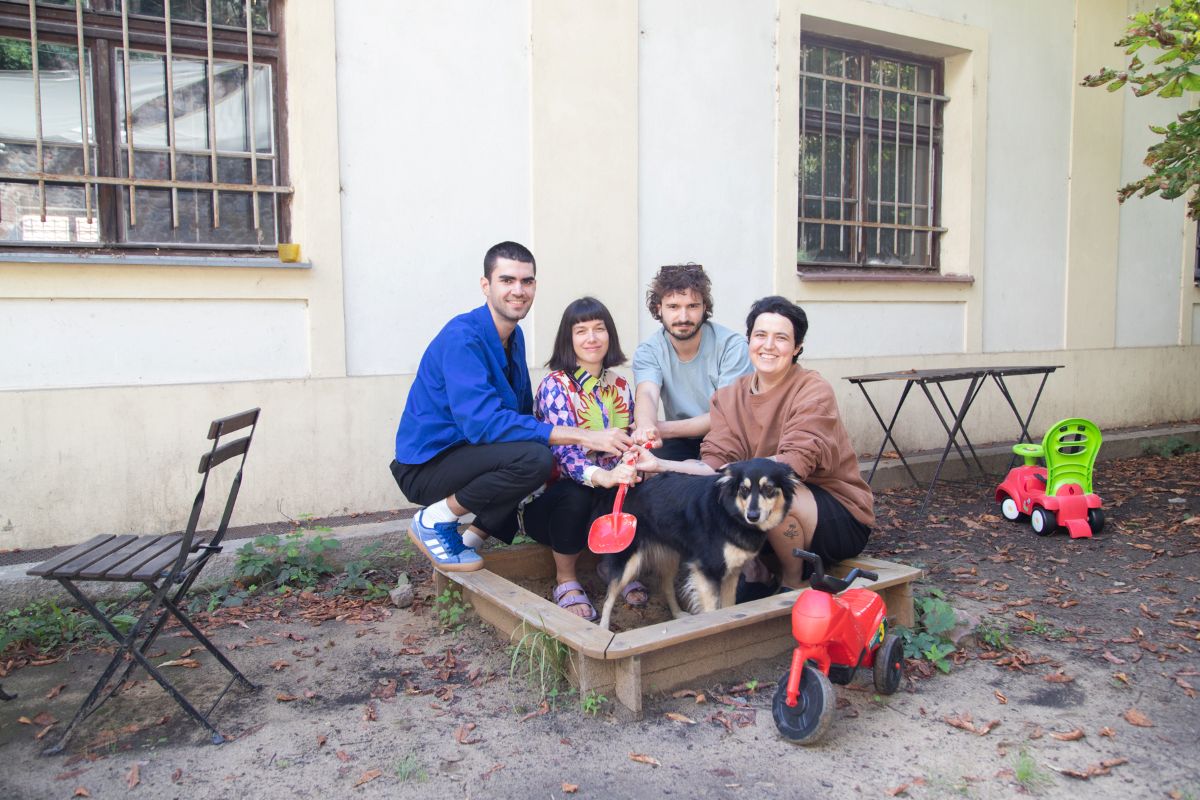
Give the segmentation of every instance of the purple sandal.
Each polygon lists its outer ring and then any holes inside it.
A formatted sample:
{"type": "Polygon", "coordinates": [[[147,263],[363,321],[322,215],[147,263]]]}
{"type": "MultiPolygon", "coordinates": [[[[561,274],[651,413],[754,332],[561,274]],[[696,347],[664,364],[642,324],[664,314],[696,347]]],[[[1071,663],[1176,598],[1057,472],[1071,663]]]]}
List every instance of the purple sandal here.
{"type": "Polygon", "coordinates": [[[569,609],[578,605],[587,605],[591,610],[590,616],[578,615],[580,619],[587,621],[595,621],[599,615],[588,597],[581,584],[577,581],[567,581],[554,587],[553,594],[554,602],[563,609],[569,609]],[[569,597],[565,596],[572,592],[579,593],[569,597]]]}

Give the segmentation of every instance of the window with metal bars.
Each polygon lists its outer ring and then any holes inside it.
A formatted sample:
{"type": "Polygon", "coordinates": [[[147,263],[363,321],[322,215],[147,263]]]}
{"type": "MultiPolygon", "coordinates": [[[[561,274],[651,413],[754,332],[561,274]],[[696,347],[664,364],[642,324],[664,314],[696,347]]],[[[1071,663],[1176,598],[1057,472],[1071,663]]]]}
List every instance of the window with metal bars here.
{"type": "Polygon", "coordinates": [[[63,246],[131,249],[272,250],[284,234],[286,200],[290,196],[280,145],[280,3],[267,0],[0,0],[0,248],[63,246]]]}
{"type": "Polygon", "coordinates": [[[942,108],[948,98],[942,95],[942,66],[937,62],[829,39],[805,36],[801,44],[798,242],[797,262],[801,266],[834,266],[879,269],[932,269],[938,267],[938,236],[946,230],[939,226],[939,179],[942,145],[942,108]]]}

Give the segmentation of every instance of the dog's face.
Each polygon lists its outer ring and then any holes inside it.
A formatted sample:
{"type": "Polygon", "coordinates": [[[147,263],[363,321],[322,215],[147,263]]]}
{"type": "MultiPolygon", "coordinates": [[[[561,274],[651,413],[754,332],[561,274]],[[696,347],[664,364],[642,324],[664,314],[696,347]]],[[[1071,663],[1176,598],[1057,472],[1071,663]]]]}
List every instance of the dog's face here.
{"type": "Polygon", "coordinates": [[[791,468],[786,465],[769,459],[758,458],[729,464],[723,470],[717,484],[721,487],[722,502],[730,514],[743,520],[747,525],[768,531],[782,523],[791,505],[798,480],[791,468]]]}

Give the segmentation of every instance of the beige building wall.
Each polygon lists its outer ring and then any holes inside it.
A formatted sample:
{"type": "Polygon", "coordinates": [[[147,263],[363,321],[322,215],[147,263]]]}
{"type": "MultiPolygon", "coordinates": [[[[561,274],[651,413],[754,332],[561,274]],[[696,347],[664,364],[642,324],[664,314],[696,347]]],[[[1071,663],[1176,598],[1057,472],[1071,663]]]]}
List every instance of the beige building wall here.
{"type": "MultiPolygon", "coordinates": [[[[453,0],[448,3],[290,0],[285,14],[293,238],[302,245],[304,263],[53,258],[0,261],[0,548],[33,548],[82,540],[97,532],[159,531],[182,528],[195,484],[193,466],[209,419],[254,405],[264,409],[234,524],[394,508],[404,504],[386,469],[396,425],[421,352],[442,321],[477,304],[479,260],[487,246],[503,238],[523,239],[539,257],[539,296],[527,327],[531,365],[545,362],[561,308],[577,295],[594,293],[612,308],[629,353],[648,330],[643,285],[660,263],[703,260],[714,274],[720,320],[736,327],[750,298],[778,292],[803,303],[814,320],[805,360],[833,382],[854,441],[863,453],[878,446],[879,427],[846,375],[916,367],[1033,363],[1063,365],[1048,381],[1034,429],[1075,413],[1090,416],[1103,428],[1200,417],[1200,297],[1192,281],[1195,230],[1176,205],[1152,199],[1115,207],[1114,189],[1138,167],[1145,114],[1127,100],[1077,86],[1082,74],[1118,57],[1111,45],[1126,10],[1121,2],[985,2],[963,7],[952,0],[751,0],[574,2],[453,0]],[[805,31],[859,38],[945,60],[947,94],[942,281],[801,281],[795,270],[799,38],[805,31]],[[1013,64],[1026,51],[1044,52],[1045,81],[1032,83],[1013,64]],[[1141,279],[1173,287],[1167,308],[1135,289],[1141,279]],[[1046,148],[1012,145],[1023,129],[1037,131],[1046,148]],[[1154,341],[1139,343],[1138,317],[1154,318],[1154,341]],[[208,341],[217,342],[223,358],[206,357],[208,341]]],[[[983,391],[968,429],[974,442],[1011,440],[1015,423],[993,387],[983,391]]],[[[915,398],[898,437],[905,450],[945,441],[935,417],[915,398]]],[[[1034,385],[1015,378],[1010,387],[1027,401],[1034,385]]],[[[884,406],[899,387],[879,387],[884,406]]]]}

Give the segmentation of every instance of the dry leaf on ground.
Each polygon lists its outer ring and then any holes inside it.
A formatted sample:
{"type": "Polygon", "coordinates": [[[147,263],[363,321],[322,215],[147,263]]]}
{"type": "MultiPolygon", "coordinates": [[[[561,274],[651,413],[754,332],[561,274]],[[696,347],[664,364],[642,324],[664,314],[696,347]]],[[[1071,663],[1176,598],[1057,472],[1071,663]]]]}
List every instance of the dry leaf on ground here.
{"type": "Polygon", "coordinates": [[[635,753],[631,753],[630,757],[633,761],[650,765],[656,767],[661,766],[660,762],[653,757],[648,755],[635,753]]]}
{"type": "Polygon", "coordinates": [[[1139,727],[1153,727],[1154,723],[1144,714],[1136,708],[1132,707],[1123,713],[1123,718],[1132,725],[1139,727]]]}
{"type": "Polygon", "coordinates": [[[672,721],[692,725],[696,724],[694,720],[682,714],[674,712],[668,712],[663,716],[672,721]]]}
{"type": "Polygon", "coordinates": [[[1077,728],[1072,730],[1064,732],[1051,732],[1049,735],[1053,738],[1063,741],[1076,741],[1084,738],[1085,734],[1081,728],[1077,728]]]}
{"type": "Polygon", "coordinates": [[[181,658],[164,662],[158,665],[160,668],[165,667],[173,667],[198,668],[200,665],[197,659],[191,658],[181,658]]]}
{"type": "Polygon", "coordinates": [[[563,793],[569,794],[573,794],[577,792],[579,788],[579,785],[562,782],[562,789],[563,793]]]}
{"type": "Polygon", "coordinates": [[[140,783],[140,774],[139,765],[135,762],[131,767],[126,775],[126,784],[129,789],[132,789],[140,783]]]}
{"type": "Polygon", "coordinates": [[[382,775],[382,770],[378,769],[373,769],[363,773],[353,787],[356,788],[376,779],[382,775]]]}
{"type": "Polygon", "coordinates": [[[952,726],[975,734],[981,736],[985,735],[1001,723],[999,720],[992,720],[988,722],[977,725],[973,723],[971,714],[965,712],[955,715],[950,715],[943,717],[943,721],[952,726]]]}

